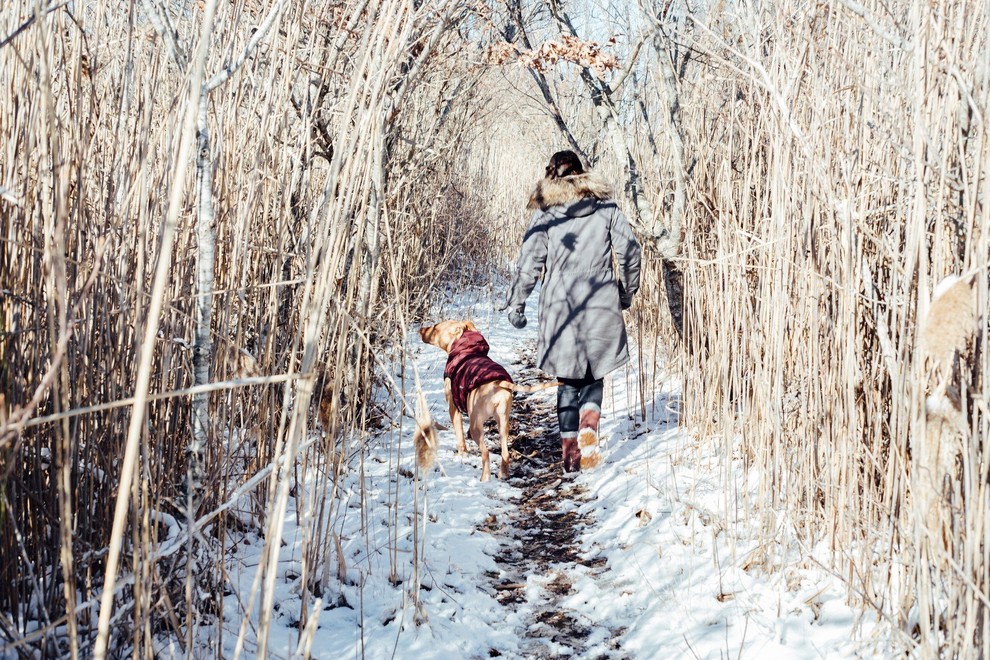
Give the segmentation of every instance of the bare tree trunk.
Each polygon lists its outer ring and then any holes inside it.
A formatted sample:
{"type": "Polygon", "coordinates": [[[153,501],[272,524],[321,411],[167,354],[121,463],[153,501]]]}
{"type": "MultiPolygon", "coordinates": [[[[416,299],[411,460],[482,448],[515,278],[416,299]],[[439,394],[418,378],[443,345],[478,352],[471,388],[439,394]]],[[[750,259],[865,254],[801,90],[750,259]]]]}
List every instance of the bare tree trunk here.
{"type": "Polygon", "coordinates": [[[667,122],[665,124],[673,153],[672,159],[674,186],[674,194],[667,225],[669,246],[666,256],[674,256],[679,253],[682,236],[682,226],[686,203],[687,178],[685,165],[686,161],[680,108],[677,73],[670,51],[665,46],[662,32],[658,31],[653,34],[653,43],[662,69],[664,86],[663,90],[668,106],[667,122]]]}
{"type": "MultiPolygon", "coordinates": [[[[215,212],[212,195],[213,166],[208,121],[208,93],[205,89],[200,96],[197,118],[197,148],[196,165],[197,251],[195,311],[195,333],[193,348],[194,386],[205,385],[211,382],[211,367],[213,348],[211,329],[216,241],[215,232],[215,212]]],[[[187,528],[192,529],[195,521],[202,489],[206,449],[209,438],[209,393],[203,392],[192,396],[192,436],[187,449],[187,466],[185,484],[185,509],[187,528]]],[[[189,534],[187,544],[189,553],[186,562],[186,633],[188,648],[192,648],[195,627],[194,604],[194,535],[189,534]]]]}
{"type": "MultiPolygon", "coordinates": [[[[194,386],[209,384],[211,377],[211,359],[213,347],[211,328],[214,281],[215,243],[215,211],[212,196],[213,168],[209,130],[207,120],[208,96],[205,92],[200,98],[197,125],[196,191],[197,197],[197,263],[195,315],[195,336],[193,348],[194,386]]],[[[195,514],[197,496],[202,486],[203,454],[208,438],[208,393],[193,396],[193,430],[192,439],[188,447],[187,488],[187,514],[191,517],[195,514]]]]}
{"type": "Polygon", "coordinates": [[[654,27],[653,43],[663,74],[663,90],[668,106],[667,120],[665,124],[673,153],[674,196],[669,215],[665,245],[660,246],[660,253],[664,256],[663,267],[664,280],[672,322],[679,336],[683,338],[683,280],[681,270],[671,259],[680,253],[687,192],[687,181],[686,156],[684,144],[677,70],[672,54],[664,42],[664,35],[660,19],[645,7],[641,7],[654,27]]]}

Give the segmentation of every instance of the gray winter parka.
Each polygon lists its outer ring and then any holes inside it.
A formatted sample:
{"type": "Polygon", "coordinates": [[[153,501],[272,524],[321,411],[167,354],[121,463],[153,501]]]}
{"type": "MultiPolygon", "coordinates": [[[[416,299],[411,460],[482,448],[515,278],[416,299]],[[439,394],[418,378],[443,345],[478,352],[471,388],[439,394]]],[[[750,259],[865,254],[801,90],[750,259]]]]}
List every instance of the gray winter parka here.
{"type": "Polygon", "coordinates": [[[628,362],[629,354],[620,298],[620,285],[627,304],[639,288],[641,249],[625,217],[612,199],[610,188],[593,173],[540,180],[529,204],[535,212],[526,230],[508,300],[509,309],[523,312],[526,300],[544,271],[545,275],[539,301],[538,367],[557,378],[582,379],[589,373],[597,379],[628,362]],[[618,271],[618,279],[613,266],[613,250],[618,271]]]}

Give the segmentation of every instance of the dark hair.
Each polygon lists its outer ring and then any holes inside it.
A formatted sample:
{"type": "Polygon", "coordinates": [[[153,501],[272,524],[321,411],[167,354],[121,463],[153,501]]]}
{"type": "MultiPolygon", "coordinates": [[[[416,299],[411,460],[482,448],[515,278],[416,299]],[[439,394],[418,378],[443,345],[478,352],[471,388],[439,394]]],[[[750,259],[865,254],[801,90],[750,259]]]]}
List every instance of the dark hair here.
{"type": "Polygon", "coordinates": [[[554,179],[571,175],[583,174],[585,171],[578,155],[574,152],[570,150],[565,150],[554,153],[547,166],[545,172],[545,178],[554,179]]]}

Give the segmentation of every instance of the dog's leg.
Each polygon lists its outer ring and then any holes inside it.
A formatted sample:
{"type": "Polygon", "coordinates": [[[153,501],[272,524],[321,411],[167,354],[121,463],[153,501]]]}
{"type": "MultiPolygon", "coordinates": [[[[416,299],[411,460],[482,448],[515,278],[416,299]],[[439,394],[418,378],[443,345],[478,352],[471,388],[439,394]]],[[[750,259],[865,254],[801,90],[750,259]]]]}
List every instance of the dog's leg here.
{"type": "Polygon", "coordinates": [[[502,400],[496,403],[495,408],[495,415],[498,425],[501,443],[501,453],[502,459],[499,474],[499,478],[503,480],[507,479],[509,475],[510,457],[508,445],[509,424],[509,420],[512,402],[512,392],[506,392],[506,396],[502,397],[502,400]]]}
{"type": "Polygon", "coordinates": [[[469,432],[472,439],[477,442],[481,454],[482,466],[482,474],[481,481],[485,482],[491,479],[490,460],[490,454],[484,438],[484,423],[483,418],[479,415],[473,415],[472,412],[478,412],[473,409],[469,411],[469,432]]]}
{"type": "Polygon", "coordinates": [[[450,379],[445,379],[445,394],[449,408],[449,412],[457,443],[457,449],[460,454],[466,454],[467,450],[464,433],[463,420],[460,410],[454,405],[450,379]]]}

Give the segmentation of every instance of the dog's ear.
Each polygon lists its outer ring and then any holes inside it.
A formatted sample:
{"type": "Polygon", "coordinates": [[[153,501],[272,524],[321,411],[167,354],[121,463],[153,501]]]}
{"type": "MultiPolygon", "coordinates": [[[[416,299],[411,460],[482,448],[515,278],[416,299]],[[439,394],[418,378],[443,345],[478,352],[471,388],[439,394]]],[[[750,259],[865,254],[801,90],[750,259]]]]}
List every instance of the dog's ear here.
{"type": "Polygon", "coordinates": [[[477,329],[472,320],[463,320],[455,323],[452,328],[451,337],[451,344],[458,339],[467,331],[473,331],[477,332],[477,329]]]}

